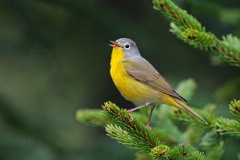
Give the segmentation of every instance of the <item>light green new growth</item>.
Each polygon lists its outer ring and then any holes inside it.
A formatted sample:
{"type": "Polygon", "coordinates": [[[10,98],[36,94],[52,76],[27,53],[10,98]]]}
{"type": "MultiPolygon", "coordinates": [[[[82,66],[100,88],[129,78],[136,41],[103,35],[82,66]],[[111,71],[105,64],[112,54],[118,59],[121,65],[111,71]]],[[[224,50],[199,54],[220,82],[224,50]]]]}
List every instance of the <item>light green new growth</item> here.
{"type": "Polygon", "coordinates": [[[216,122],[215,126],[214,126],[216,131],[221,133],[222,135],[226,134],[228,135],[235,136],[239,137],[240,135],[240,122],[236,120],[223,118],[218,118],[216,122]]]}
{"type": "Polygon", "coordinates": [[[195,18],[189,14],[184,10],[175,5],[171,0],[153,0],[154,8],[156,10],[164,14],[166,18],[168,18],[171,22],[170,27],[171,25],[171,27],[170,31],[185,42],[194,47],[206,51],[210,51],[215,53],[219,56],[224,60],[229,62],[234,65],[240,67],[240,39],[230,34],[226,36],[223,36],[222,40],[218,39],[214,34],[210,32],[206,32],[206,29],[195,18]]]}
{"type": "Polygon", "coordinates": [[[150,132],[147,127],[146,127],[141,123],[140,123],[129,114],[126,109],[121,109],[114,104],[110,102],[106,102],[103,107],[104,110],[107,116],[113,120],[113,122],[117,125],[107,125],[106,130],[110,136],[115,138],[116,139],[120,142],[124,142],[124,144],[127,144],[126,141],[126,136],[128,137],[129,135],[129,141],[128,145],[126,145],[132,147],[130,148],[135,148],[139,147],[139,149],[143,152],[149,152],[151,148],[155,147],[160,143],[153,132],[150,132]],[[125,135],[122,137],[118,135],[125,135]],[[122,127],[117,127],[120,126],[122,127]],[[115,132],[118,131],[120,132],[115,132]],[[117,133],[118,133],[120,134],[116,134],[117,133]]]}
{"type": "Polygon", "coordinates": [[[231,103],[230,105],[229,103],[230,112],[235,116],[238,118],[240,118],[240,100],[237,101],[235,98],[231,103]]]}

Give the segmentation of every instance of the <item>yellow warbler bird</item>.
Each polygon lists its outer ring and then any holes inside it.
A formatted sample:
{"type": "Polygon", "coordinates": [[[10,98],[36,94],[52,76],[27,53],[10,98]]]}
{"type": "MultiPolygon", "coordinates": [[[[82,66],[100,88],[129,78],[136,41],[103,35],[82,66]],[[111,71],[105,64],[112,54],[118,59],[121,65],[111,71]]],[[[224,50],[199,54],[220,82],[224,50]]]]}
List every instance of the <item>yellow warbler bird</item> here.
{"type": "Polygon", "coordinates": [[[203,118],[192,109],[183,102],[188,102],[184,98],[180,96],[158,71],[145,59],[141,56],[136,44],[133,40],[126,38],[121,38],[115,41],[110,41],[112,44],[109,45],[113,47],[110,64],[111,66],[110,73],[113,81],[116,86],[124,98],[140,106],[136,107],[127,111],[131,112],[148,105],[151,107],[149,119],[147,125],[149,127],[153,111],[156,104],[165,104],[176,107],[180,109],[184,109],[188,111],[205,123],[208,124],[203,118]]]}

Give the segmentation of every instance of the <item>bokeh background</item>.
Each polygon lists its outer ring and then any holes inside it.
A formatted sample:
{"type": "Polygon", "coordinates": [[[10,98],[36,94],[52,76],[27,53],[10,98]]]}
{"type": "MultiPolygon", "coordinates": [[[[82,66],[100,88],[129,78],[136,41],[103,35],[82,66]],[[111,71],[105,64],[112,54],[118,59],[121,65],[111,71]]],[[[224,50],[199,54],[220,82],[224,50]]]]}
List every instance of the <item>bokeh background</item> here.
{"type": "MultiPolygon", "coordinates": [[[[228,109],[228,103],[234,98],[239,98],[240,93],[223,97],[216,92],[229,81],[233,81],[240,76],[239,68],[224,63],[218,58],[209,53],[194,49],[181,41],[169,32],[169,22],[159,13],[153,9],[151,0],[52,0],[0,0],[0,160],[81,160],[104,159],[133,159],[134,151],[126,148],[107,137],[103,128],[90,127],[75,121],[75,114],[78,109],[87,108],[100,108],[103,103],[110,100],[121,106],[133,107],[132,103],[125,101],[113,84],[109,74],[109,65],[112,49],[108,45],[110,40],[126,37],[135,40],[143,56],[150,61],[169,82],[175,87],[179,81],[192,77],[198,84],[198,89],[190,103],[200,107],[206,103],[213,102],[218,104],[217,114],[224,116],[230,116],[228,109]]],[[[176,0],[178,4],[199,19],[204,26],[219,37],[229,33],[240,36],[240,0],[221,0],[217,1],[197,0],[193,2],[189,0],[176,0]]],[[[239,141],[229,139],[233,147],[229,147],[226,155],[233,152],[236,157],[239,141]]]]}

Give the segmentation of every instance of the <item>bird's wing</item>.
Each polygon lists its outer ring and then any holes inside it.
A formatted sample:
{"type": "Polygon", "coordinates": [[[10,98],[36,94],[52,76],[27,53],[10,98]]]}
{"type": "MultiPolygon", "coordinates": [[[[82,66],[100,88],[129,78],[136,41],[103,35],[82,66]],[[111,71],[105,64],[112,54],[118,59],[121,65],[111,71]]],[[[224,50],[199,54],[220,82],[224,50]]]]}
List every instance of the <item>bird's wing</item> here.
{"type": "Polygon", "coordinates": [[[126,59],[122,61],[122,63],[125,69],[127,74],[132,78],[144,84],[149,86],[154,89],[161,92],[174,97],[182,101],[187,102],[187,100],[186,100],[177,93],[173,88],[165,79],[148,61],[141,57],[133,61],[129,59],[126,59]]]}

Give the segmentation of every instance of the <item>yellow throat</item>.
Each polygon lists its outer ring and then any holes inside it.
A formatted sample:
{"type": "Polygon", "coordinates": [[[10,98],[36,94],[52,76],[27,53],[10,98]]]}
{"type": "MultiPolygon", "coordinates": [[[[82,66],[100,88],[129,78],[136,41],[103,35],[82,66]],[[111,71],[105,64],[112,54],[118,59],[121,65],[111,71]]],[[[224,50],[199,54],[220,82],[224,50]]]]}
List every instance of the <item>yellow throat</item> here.
{"type": "Polygon", "coordinates": [[[148,86],[145,85],[133,79],[126,73],[126,69],[124,67],[124,63],[122,63],[125,57],[123,49],[120,47],[113,47],[113,48],[110,65],[111,65],[110,73],[113,81],[116,86],[122,95],[123,96],[128,100],[136,104],[145,104],[148,100],[152,102],[153,101],[157,101],[154,99],[159,99],[159,93],[148,86]],[[148,91],[150,90],[151,92],[148,91]]]}
{"type": "Polygon", "coordinates": [[[113,47],[111,58],[110,67],[111,65],[110,74],[114,83],[121,93],[121,83],[125,82],[124,81],[123,77],[127,76],[126,72],[125,71],[124,67],[121,63],[124,58],[124,53],[122,48],[118,47],[113,47]]]}

